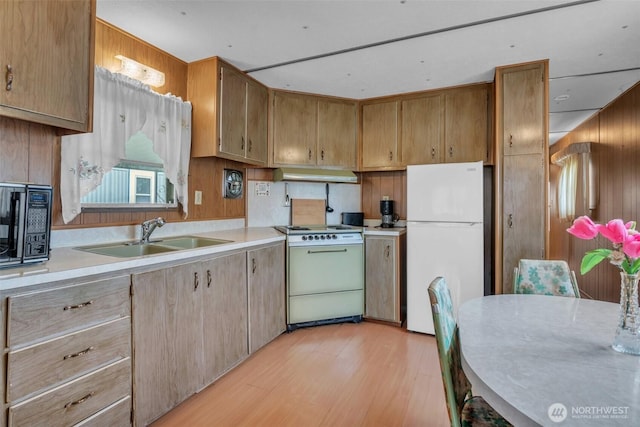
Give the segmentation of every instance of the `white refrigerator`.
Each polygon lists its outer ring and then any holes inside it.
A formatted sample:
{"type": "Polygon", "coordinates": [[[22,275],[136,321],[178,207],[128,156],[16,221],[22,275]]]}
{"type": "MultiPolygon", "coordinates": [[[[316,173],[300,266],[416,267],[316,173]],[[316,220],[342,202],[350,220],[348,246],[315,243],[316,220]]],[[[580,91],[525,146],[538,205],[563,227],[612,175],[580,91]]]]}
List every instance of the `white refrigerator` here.
{"type": "Polygon", "coordinates": [[[435,277],[444,276],[451,293],[454,311],[465,301],[484,295],[483,199],[483,162],[423,165],[411,165],[407,167],[407,330],[434,335],[434,329],[427,287],[435,277]]]}

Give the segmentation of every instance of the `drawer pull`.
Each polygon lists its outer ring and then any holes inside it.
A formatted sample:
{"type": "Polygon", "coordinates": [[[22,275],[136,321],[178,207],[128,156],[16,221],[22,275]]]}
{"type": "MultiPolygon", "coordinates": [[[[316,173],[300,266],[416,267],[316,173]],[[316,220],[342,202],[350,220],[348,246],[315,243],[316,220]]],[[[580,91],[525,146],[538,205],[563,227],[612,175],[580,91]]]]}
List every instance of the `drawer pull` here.
{"type": "Polygon", "coordinates": [[[80,399],[75,401],[70,402],[66,404],[65,404],[64,408],[67,409],[73,406],[83,403],[89,399],[89,398],[93,397],[94,393],[92,392],[91,392],[80,399]]]}
{"type": "Polygon", "coordinates": [[[63,309],[64,311],[82,308],[83,307],[93,304],[93,300],[89,300],[89,301],[75,305],[73,305],[65,306],[63,309]]]}
{"type": "Polygon", "coordinates": [[[63,358],[63,360],[67,360],[68,359],[77,357],[85,355],[91,351],[95,349],[95,347],[94,346],[90,346],[90,347],[86,349],[79,352],[66,355],[63,358]]]}
{"type": "Polygon", "coordinates": [[[212,275],[210,270],[207,270],[207,287],[209,288],[211,286],[212,280],[212,275]]]}

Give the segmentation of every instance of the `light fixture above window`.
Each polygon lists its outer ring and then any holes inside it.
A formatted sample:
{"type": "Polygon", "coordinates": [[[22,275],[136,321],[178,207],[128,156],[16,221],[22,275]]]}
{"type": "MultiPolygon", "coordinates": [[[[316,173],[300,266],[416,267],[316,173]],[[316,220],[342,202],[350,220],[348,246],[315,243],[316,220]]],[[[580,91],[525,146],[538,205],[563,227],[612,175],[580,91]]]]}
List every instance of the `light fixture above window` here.
{"type": "Polygon", "coordinates": [[[131,59],[121,55],[116,55],[115,58],[119,59],[122,63],[121,67],[117,72],[137,80],[145,84],[155,87],[160,87],[164,85],[165,81],[165,74],[146,65],[137,62],[131,59]]]}

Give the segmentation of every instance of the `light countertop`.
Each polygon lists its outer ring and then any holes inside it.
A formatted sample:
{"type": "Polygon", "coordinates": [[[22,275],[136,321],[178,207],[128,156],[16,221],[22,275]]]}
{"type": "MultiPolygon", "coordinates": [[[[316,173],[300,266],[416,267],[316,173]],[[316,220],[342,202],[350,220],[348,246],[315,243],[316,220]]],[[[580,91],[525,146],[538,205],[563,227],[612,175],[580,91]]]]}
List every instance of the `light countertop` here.
{"type": "Polygon", "coordinates": [[[0,269],[0,292],[7,290],[63,280],[69,280],[92,275],[117,272],[156,265],[161,266],[166,263],[183,260],[187,262],[192,258],[246,248],[285,240],[285,236],[271,227],[260,227],[258,228],[242,228],[201,233],[188,233],[190,235],[228,240],[232,242],[212,246],[186,250],[181,250],[146,256],[127,258],[120,258],[90,253],[69,247],[60,247],[51,249],[50,260],[46,262],[24,267],[0,269]]]}

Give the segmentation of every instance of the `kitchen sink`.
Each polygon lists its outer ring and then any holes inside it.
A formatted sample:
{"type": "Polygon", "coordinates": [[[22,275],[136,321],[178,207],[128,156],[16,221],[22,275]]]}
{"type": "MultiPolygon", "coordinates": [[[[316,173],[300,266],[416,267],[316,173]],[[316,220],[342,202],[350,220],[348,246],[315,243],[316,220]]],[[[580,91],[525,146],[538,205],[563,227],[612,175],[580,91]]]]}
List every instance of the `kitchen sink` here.
{"type": "Polygon", "coordinates": [[[120,244],[106,245],[96,246],[75,248],[84,251],[98,254],[124,258],[151,255],[179,250],[180,248],[164,246],[155,244],[131,244],[124,243],[120,244]]]}
{"type": "Polygon", "coordinates": [[[150,243],[140,244],[137,242],[128,242],[100,245],[80,247],[75,248],[75,249],[98,254],[116,257],[126,258],[158,254],[188,249],[193,249],[233,242],[228,240],[190,236],[187,235],[168,238],[161,240],[154,240],[150,243]]]}
{"type": "Polygon", "coordinates": [[[164,239],[158,242],[158,244],[182,249],[191,249],[211,246],[232,242],[228,240],[208,238],[193,236],[179,236],[176,237],[164,239]]]}

